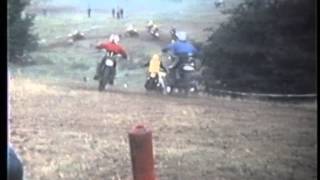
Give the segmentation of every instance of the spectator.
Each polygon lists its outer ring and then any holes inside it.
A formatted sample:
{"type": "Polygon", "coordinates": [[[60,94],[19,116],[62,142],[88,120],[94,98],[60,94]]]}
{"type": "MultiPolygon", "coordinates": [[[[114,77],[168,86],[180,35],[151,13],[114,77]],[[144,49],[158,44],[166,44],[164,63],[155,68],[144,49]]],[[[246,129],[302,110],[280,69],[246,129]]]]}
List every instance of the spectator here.
{"type": "Polygon", "coordinates": [[[87,11],[88,13],[88,18],[92,17],[91,16],[91,8],[89,7],[87,11]]]}
{"type": "Polygon", "coordinates": [[[120,18],[123,19],[124,12],[123,8],[120,8],[119,12],[120,10],[120,18]]]}
{"type": "Polygon", "coordinates": [[[120,19],[120,14],[119,9],[116,13],[117,19],[120,19]]]}
{"type": "Polygon", "coordinates": [[[115,18],[115,8],[112,8],[112,17],[115,18]]]}
{"type": "Polygon", "coordinates": [[[43,10],[43,15],[46,16],[47,14],[47,9],[45,7],[43,10]]]}

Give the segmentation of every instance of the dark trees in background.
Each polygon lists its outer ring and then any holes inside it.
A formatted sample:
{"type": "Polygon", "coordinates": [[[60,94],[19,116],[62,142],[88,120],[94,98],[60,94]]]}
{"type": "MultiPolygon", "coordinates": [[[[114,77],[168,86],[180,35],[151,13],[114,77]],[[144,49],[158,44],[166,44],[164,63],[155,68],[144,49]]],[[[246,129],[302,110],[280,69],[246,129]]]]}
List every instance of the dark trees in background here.
{"type": "Polygon", "coordinates": [[[29,1],[25,0],[10,0],[7,2],[8,8],[8,12],[7,16],[8,20],[8,57],[8,61],[18,63],[22,63],[24,60],[23,56],[24,56],[26,52],[36,49],[37,45],[37,37],[31,33],[30,29],[33,25],[33,21],[35,16],[28,14],[24,12],[25,7],[28,5],[29,1]]]}
{"type": "Polygon", "coordinates": [[[315,0],[246,0],[237,7],[228,11],[231,16],[227,22],[222,24],[208,39],[208,44],[204,49],[204,62],[208,69],[206,73],[207,85],[208,88],[214,88],[255,92],[290,93],[308,93],[316,91],[316,51],[315,47],[316,39],[315,24],[316,16],[315,11],[316,5],[315,0]]]}

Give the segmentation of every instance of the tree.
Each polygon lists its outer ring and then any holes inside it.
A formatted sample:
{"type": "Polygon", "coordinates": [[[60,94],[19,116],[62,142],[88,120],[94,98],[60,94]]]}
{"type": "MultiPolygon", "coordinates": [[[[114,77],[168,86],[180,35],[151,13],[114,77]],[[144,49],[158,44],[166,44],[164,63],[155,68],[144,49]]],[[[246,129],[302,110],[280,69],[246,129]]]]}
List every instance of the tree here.
{"type": "Polygon", "coordinates": [[[8,3],[8,57],[8,61],[17,63],[21,63],[24,61],[23,56],[27,52],[33,50],[37,47],[37,37],[31,33],[30,29],[33,25],[33,21],[35,16],[24,12],[25,7],[29,4],[29,0],[9,0],[8,3]]]}
{"type": "Polygon", "coordinates": [[[261,92],[288,93],[305,93],[314,92],[316,88],[315,83],[316,74],[315,39],[315,0],[246,0],[242,4],[228,12],[231,16],[228,22],[224,23],[209,37],[207,46],[204,51],[205,63],[209,68],[207,86],[213,88],[227,88],[233,90],[237,90],[261,92]]]}

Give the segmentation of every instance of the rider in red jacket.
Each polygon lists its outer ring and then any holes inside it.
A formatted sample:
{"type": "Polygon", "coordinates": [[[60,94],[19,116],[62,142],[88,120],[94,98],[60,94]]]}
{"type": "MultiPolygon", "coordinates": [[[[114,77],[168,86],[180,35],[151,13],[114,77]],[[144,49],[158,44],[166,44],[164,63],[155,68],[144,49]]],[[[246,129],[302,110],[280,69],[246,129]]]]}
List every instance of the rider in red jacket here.
{"type": "MultiPolygon", "coordinates": [[[[114,55],[120,55],[124,58],[127,59],[127,54],[124,48],[120,45],[119,46],[119,41],[120,39],[118,35],[111,35],[108,42],[104,42],[96,46],[97,49],[104,49],[108,52],[112,52],[116,54],[114,55]]],[[[94,77],[95,81],[96,80],[99,78],[100,70],[105,58],[105,56],[100,63],[99,63],[97,67],[96,74],[94,77]]]]}

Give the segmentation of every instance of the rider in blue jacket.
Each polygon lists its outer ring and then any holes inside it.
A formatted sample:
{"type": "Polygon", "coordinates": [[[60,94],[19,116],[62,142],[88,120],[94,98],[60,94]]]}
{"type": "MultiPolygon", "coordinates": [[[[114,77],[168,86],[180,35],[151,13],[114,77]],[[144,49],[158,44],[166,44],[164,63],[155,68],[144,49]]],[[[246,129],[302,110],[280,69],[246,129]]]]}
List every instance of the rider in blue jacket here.
{"type": "Polygon", "coordinates": [[[175,42],[168,45],[164,48],[162,50],[163,52],[170,51],[175,55],[178,56],[183,55],[187,55],[188,53],[197,54],[198,52],[198,50],[188,41],[187,40],[187,34],[184,32],[179,32],[177,33],[178,41],[175,42]]]}
{"type": "Polygon", "coordinates": [[[176,78],[178,79],[180,78],[179,67],[182,64],[181,57],[185,57],[191,54],[194,56],[198,54],[200,52],[188,41],[187,40],[187,34],[184,32],[179,32],[176,34],[178,38],[178,41],[175,42],[168,45],[164,48],[163,47],[162,52],[166,52],[169,51],[175,56],[177,56],[176,61],[171,67],[172,68],[174,68],[176,72],[176,78]],[[178,68],[178,72],[177,70],[178,68]]]}

